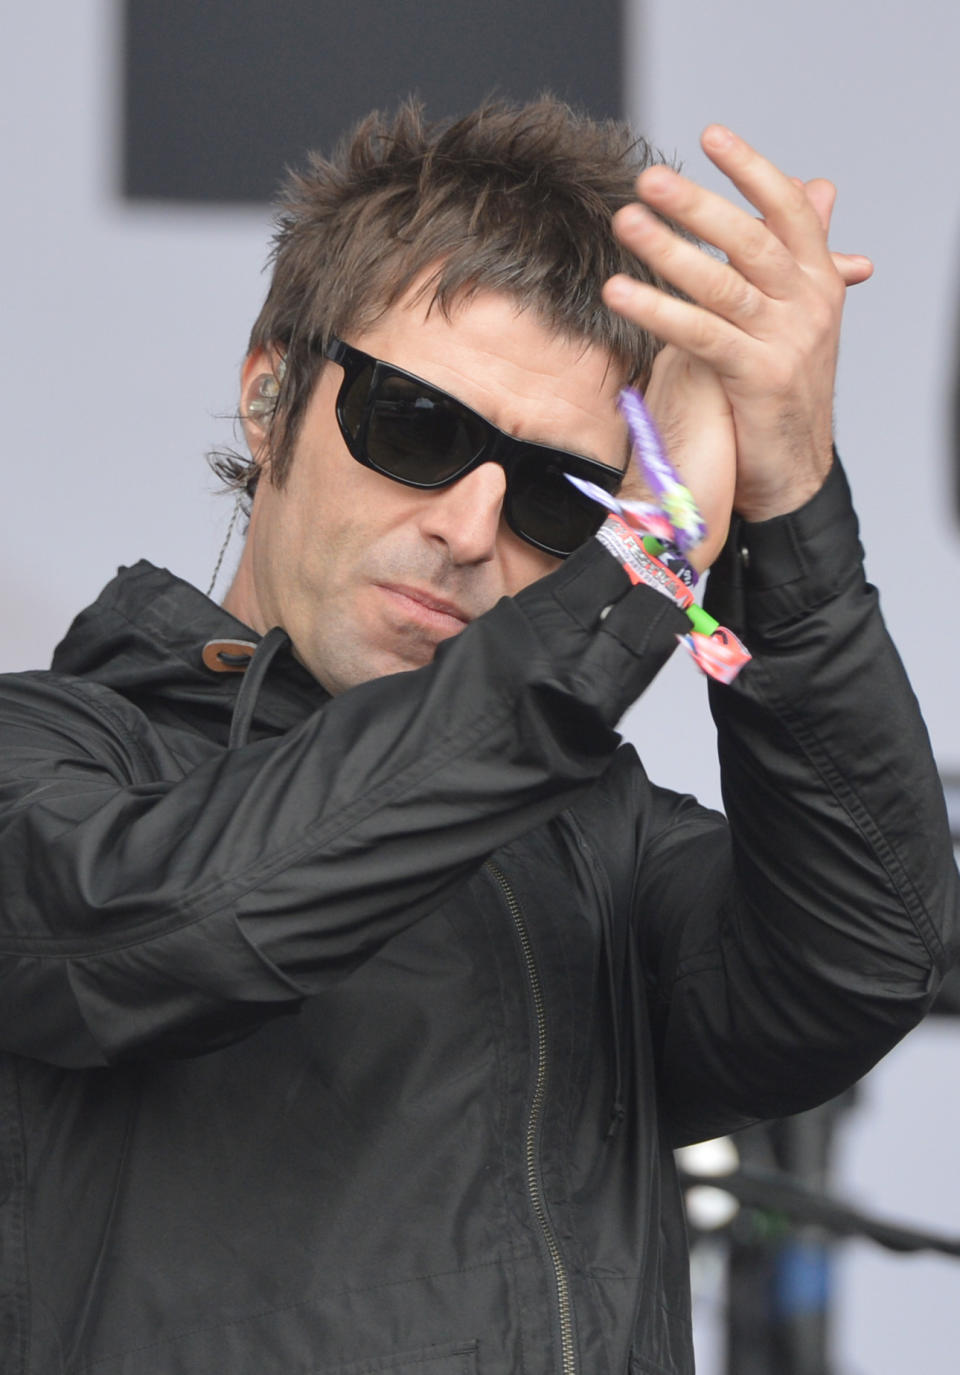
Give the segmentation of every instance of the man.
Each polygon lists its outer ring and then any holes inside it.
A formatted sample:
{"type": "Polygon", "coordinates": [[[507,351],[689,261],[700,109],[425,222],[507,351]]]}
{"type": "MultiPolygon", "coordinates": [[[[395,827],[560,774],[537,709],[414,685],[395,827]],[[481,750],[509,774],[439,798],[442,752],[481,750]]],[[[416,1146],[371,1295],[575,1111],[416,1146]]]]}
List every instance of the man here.
{"type": "Polygon", "coordinates": [[[761,214],[760,220],[657,165],[618,128],[595,125],[548,101],[516,110],[489,107],[450,127],[424,128],[415,111],[363,126],[339,156],[294,180],[282,212],[270,290],[244,367],[241,411],[252,457],[220,464],[252,502],[246,545],[223,608],[146,563],[125,571],[75,623],[48,673],[9,677],[0,685],[4,1206],[0,1210],[4,1373],[198,1374],[692,1371],[685,1245],[671,1146],[811,1105],[859,1076],[924,1013],[955,940],[957,886],[937,782],[919,716],[859,564],[856,524],[831,443],[832,387],[844,287],[869,275],[869,263],[827,250],[832,188],[794,183],[725,129],[708,129],[703,147],[761,214]],[[637,380],[708,515],[710,535],[692,557],[711,573],[711,605],[755,656],[735,684],[712,690],[730,822],[650,783],[613,728],[689,624],[672,599],[630,580],[594,534],[604,516],[562,474],[618,487],[628,446],[615,395],[637,380]]]}

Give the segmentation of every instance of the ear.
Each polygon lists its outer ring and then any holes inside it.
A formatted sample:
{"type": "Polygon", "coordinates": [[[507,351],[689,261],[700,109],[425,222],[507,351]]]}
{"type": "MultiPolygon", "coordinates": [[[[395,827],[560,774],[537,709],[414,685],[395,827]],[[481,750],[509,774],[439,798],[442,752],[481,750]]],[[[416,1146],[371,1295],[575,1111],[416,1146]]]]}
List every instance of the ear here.
{"type": "Polygon", "coordinates": [[[248,355],[244,363],[241,376],[240,416],[251,457],[258,462],[269,457],[265,446],[268,442],[270,421],[275,405],[283,370],[283,356],[273,347],[258,346],[248,355]]]}

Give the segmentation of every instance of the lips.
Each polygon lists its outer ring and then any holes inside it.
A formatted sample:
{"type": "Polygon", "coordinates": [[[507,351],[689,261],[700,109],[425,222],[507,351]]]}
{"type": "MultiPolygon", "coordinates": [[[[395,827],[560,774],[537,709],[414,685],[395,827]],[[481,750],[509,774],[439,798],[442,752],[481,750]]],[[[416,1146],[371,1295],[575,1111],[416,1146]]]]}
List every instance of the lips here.
{"type": "Polygon", "coordinates": [[[389,584],[378,584],[381,591],[386,595],[394,609],[406,619],[428,629],[441,632],[443,636],[459,633],[472,619],[472,615],[455,604],[429,591],[407,585],[389,584]]]}

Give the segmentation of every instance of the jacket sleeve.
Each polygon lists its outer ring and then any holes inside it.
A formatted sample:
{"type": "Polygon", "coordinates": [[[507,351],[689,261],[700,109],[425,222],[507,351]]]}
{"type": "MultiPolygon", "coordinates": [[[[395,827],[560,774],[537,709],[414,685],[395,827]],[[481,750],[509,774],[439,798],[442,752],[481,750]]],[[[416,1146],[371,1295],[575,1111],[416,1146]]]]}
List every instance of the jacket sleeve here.
{"type": "Polygon", "coordinates": [[[927,1010],[943,971],[956,957],[960,901],[943,796],[920,711],[880,615],[876,591],[864,579],[855,517],[843,471],[836,463],[824,487],[801,511],[765,523],[736,526],[708,585],[712,614],[742,636],[755,657],[732,687],[710,687],[729,829],[685,799],[658,792],[645,845],[641,938],[652,981],[662,1094],[677,1143],[721,1134],[754,1120],[797,1112],[831,1096],[870,1068],[927,1010]]]}
{"type": "Polygon", "coordinates": [[[219,754],[184,777],[163,778],[154,728],[131,703],[92,682],[40,674],[8,677],[0,692],[0,1048],[67,1066],[98,1065],[129,1057],[196,1054],[235,1040],[273,1016],[290,1011],[432,907],[499,845],[561,810],[604,771],[619,742],[613,725],[666,659],[686,621],[669,601],[646,588],[632,589],[617,563],[593,541],[556,572],[474,622],[421,670],[372,681],[334,699],[290,733],[219,754]]]}

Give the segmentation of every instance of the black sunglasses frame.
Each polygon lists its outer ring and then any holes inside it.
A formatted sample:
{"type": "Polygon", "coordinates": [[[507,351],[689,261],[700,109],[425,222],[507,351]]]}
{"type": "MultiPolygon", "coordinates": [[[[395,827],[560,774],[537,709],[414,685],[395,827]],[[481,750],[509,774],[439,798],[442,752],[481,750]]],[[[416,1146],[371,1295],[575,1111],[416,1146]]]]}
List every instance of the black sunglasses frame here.
{"type": "Polygon", "coordinates": [[[450,485],[484,463],[494,461],[505,470],[507,487],[503,513],[509,526],[519,538],[556,558],[565,558],[595,533],[607,515],[606,510],[564,480],[563,497],[572,510],[580,514],[585,532],[565,548],[529,533],[518,523],[511,492],[511,479],[521,462],[528,463],[531,457],[543,463],[545,477],[557,470],[588,480],[612,494],[618,490],[624,477],[621,470],[577,454],[518,439],[495,426],[489,420],[446,391],[401,368],[371,356],[333,336],[324,350],[324,356],[342,367],[344,374],[335,404],[339,430],[352,457],[362,465],[401,484],[423,490],[436,490],[450,485]],[[476,452],[453,473],[438,480],[416,480],[406,475],[400,476],[378,463],[366,450],[372,402],[380,383],[393,376],[415,383],[425,398],[438,398],[450,414],[457,415],[484,437],[476,452]],[[352,428],[345,415],[346,400],[365,370],[370,372],[358,427],[352,428]]]}

